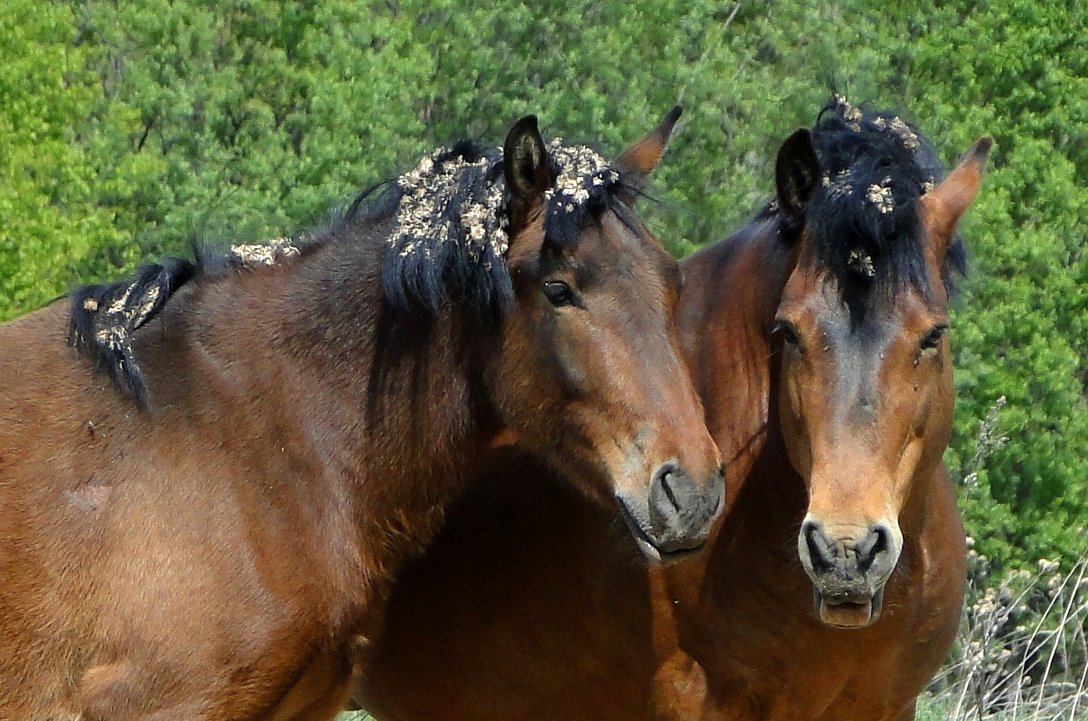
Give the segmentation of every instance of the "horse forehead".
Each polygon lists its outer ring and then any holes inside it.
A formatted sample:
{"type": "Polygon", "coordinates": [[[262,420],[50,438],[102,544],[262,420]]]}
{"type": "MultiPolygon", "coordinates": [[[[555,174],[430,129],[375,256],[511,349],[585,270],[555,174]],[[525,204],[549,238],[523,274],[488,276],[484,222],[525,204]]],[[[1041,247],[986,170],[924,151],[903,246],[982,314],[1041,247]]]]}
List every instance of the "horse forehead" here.
{"type": "MultiPolygon", "coordinates": [[[[859,323],[853,322],[847,311],[841,310],[819,317],[814,347],[809,352],[817,358],[817,372],[821,385],[835,409],[834,413],[839,422],[853,425],[860,422],[864,425],[877,422],[881,399],[886,401],[899,390],[915,387],[903,373],[904,365],[914,360],[913,350],[917,347],[919,320],[910,312],[871,314],[859,323]]],[[[918,304],[911,304],[916,312],[918,304]]]]}
{"type": "Polygon", "coordinates": [[[890,351],[899,335],[894,323],[865,323],[852,327],[848,322],[836,324],[834,332],[827,335],[832,339],[826,352],[832,359],[835,368],[836,386],[839,392],[862,398],[870,398],[874,396],[884,376],[883,370],[892,357],[890,351]]]}
{"type": "Polygon", "coordinates": [[[818,264],[803,264],[798,266],[788,279],[780,301],[779,309],[803,317],[808,316],[828,331],[841,326],[856,334],[873,334],[875,325],[887,331],[921,325],[927,318],[945,313],[947,304],[943,293],[934,293],[920,287],[910,279],[879,278],[872,282],[861,281],[854,285],[852,279],[840,277],[818,264]]]}
{"type": "Polygon", "coordinates": [[[583,234],[584,237],[595,238],[602,249],[639,256],[644,254],[656,244],[645,230],[641,228],[634,216],[626,219],[621,218],[619,209],[605,208],[598,217],[598,222],[588,225],[583,234]]]}
{"type": "Polygon", "coordinates": [[[674,274],[678,283],[678,264],[652,235],[635,219],[626,221],[610,208],[599,215],[599,222],[589,224],[581,233],[578,244],[573,250],[573,259],[576,264],[582,265],[596,273],[603,273],[623,279],[638,279],[644,282],[656,281],[666,285],[671,284],[674,274]]]}
{"type": "Polygon", "coordinates": [[[829,387],[865,394],[866,388],[877,382],[887,361],[896,358],[893,348],[919,324],[917,316],[922,310],[921,304],[911,299],[900,303],[892,299],[864,299],[866,306],[860,313],[833,283],[805,284],[806,293],[795,292],[783,300],[779,311],[807,328],[808,352],[815,358],[829,387]]]}
{"type": "Polygon", "coordinates": [[[894,348],[908,338],[913,339],[916,327],[921,325],[918,316],[920,312],[915,304],[905,304],[907,308],[877,306],[866,310],[858,318],[845,302],[817,316],[815,325],[821,346],[818,350],[828,355],[833,362],[858,374],[870,374],[879,372],[886,362],[895,358],[894,348]]]}

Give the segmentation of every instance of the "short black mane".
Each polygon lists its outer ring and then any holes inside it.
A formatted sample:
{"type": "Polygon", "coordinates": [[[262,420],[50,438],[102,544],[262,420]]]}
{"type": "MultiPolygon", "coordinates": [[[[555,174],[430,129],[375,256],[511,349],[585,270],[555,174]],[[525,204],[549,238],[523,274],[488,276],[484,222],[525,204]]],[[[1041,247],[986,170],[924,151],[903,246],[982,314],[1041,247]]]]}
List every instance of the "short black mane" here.
{"type": "MultiPolygon", "coordinates": [[[[513,289],[504,254],[507,248],[507,202],[501,149],[464,141],[426,157],[415,170],[359,193],[344,214],[326,230],[260,244],[235,245],[224,257],[215,257],[194,246],[197,261],[175,260],[145,266],[128,280],[79,288],[71,293],[69,343],[87,354],[100,369],[105,369],[124,393],[146,408],[147,391],[132,345],[132,334],[159,314],[179,288],[195,278],[283,263],[329,243],[374,242],[385,245],[380,255],[386,306],[396,313],[409,312],[435,318],[447,302],[463,303],[487,322],[495,322],[513,301],[513,289]]],[[[619,172],[604,164],[600,157],[583,146],[565,146],[557,139],[548,145],[553,179],[559,183],[547,196],[544,219],[545,241],[561,247],[575,244],[583,228],[611,207],[627,223],[631,217],[617,192],[624,187],[619,172]]]]}
{"type": "MultiPolygon", "coordinates": [[[[817,259],[837,277],[841,288],[866,294],[880,287],[893,296],[897,289],[909,284],[928,294],[930,290],[922,244],[922,228],[917,206],[922,195],[942,180],[944,171],[931,144],[916,127],[889,111],[876,111],[849,103],[846,99],[836,95],[820,112],[810,135],[824,175],[807,206],[805,224],[817,259]]],[[[953,274],[966,270],[966,250],[958,234],[950,245],[943,270],[948,292],[953,290],[953,274]]]]}
{"type": "Polygon", "coordinates": [[[158,314],[177,290],[202,271],[197,264],[184,260],[172,260],[162,264],[150,264],[139,269],[133,278],[115,283],[85,286],[72,292],[68,343],[90,355],[98,368],[106,370],[117,385],[141,407],[147,407],[147,390],[132,345],[132,336],[141,327],[158,314]]]}
{"type": "MultiPolygon", "coordinates": [[[[471,204],[482,204],[493,188],[502,183],[501,150],[463,140],[448,150],[441,150],[427,158],[407,184],[409,173],[388,185],[373,208],[357,202],[346,221],[367,224],[388,219],[392,222],[388,239],[389,246],[383,262],[382,278],[386,299],[394,310],[437,315],[450,299],[467,303],[481,313],[494,314],[510,302],[513,292],[500,245],[492,242],[470,243],[471,224],[461,211],[471,204]],[[412,227],[403,227],[402,208],[423,190],[421,213],[412,227]],[[440,189],[426,187],[431,179],[453,172],[452,181],[440,189]],[[435,190],[445,191],[442,198],[435,190]]],[[[499,216],[480,221],[487,236],[502,231],[499,216]]]]}

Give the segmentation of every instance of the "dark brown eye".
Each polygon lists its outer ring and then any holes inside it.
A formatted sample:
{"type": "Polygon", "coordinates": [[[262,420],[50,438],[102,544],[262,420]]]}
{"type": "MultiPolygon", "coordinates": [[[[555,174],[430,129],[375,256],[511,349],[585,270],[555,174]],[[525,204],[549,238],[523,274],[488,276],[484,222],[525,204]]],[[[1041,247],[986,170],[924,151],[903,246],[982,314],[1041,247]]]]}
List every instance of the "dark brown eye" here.
{"type": "Polygon", "coordinates": [[[544,284],[543,291],[551,304],[558,307],[572,305],[575,297],[572,289],[567,283],[560,281],[549,281],[544,284]]]}
{"type": "Polygon", "coordinates": [[[772,332],[781,337],[784,343],[795,347],[800,348],[800,338],[794,325],[788,321],[783,319],[776,319],[772,332]]]}
{"type": "Polygon", "coordinates": [[[942,338],[946,333],[948,329],[948,325],[937,325],[932,328],[921,341],[921,346],[922,350],[934,349],[938,347],[942,338]]]}

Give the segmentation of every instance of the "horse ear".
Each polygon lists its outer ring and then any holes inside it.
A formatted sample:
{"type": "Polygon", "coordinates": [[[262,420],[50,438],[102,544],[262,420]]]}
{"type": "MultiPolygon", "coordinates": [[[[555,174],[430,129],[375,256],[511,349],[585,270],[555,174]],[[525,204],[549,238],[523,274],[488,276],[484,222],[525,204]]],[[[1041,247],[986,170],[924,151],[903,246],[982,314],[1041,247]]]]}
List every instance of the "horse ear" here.
{"type": "Polygon", "coordinates": [[[799,225],[803,222],[805,210],[821,176],[821,167],[813,146],[810,132],[806,129],[799,129],[786,139],[780,149],[776,161],[776,194],[778,207],[793,222],[799,225]]]}
{"type": "Polygon", "coordinates": [[[993,141],[992,137],[984,136],[976,141],[946,178],[932,190],[921,197],[924,221],[931,237],[938,249],[938,257],[942,256],[952,238],[958,221],[974,202],[980,186],[981,179],[993,141]]]}
{"type": "MultiPolygon", "coordinates": [[[[677,105],[666,115],[658,126],[639,141],[628,148],[613,161],[612,165],[633,189],[639,189],[648,176],[655,168],[663,154],[677,122],[682,113],[682,107],[677,105]]],[[[624,202],[633,202],[635,193],[622,194],[624,202]]]]}
{"type": "Polygon", "coordinates": [[[545,192],[551,187],[553,180],[544,142],[539,132],[536,115],[528,115],[519,120],[510,130],[504,143],[504,175],[509,198],[508,210],[511,236],[526,225],[531,215],[542,205],[545,192]]]}

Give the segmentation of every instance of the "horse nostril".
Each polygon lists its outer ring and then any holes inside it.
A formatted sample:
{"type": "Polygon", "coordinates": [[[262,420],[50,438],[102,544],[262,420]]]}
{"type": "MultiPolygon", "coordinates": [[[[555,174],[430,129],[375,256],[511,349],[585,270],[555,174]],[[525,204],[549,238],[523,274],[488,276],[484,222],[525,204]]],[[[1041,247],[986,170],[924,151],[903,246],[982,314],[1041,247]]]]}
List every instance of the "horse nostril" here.
{"type": "Polygon", "coordinates": [[[675,488],[673,486],[674,477],[679,469],[674,462],[667,462],[658,468],[651,481],[651,499],[658,505],[664,505],[667,500],[672,512],[677,513],[681,511],[681,505],[677,497],[675,488]]]}
{"type": "Polygon", "coordinates": [[[716,516],[722,508],[724,502],[725,492],[724,485],[722,485],[718,491],[714,495],[713,505],[710,509],[709,514],[712,517],[716,516]]]}
{"type": "Polygon", "coordinates": [[[813,571],[819,573],[829,570],[832,566],[832,555],[830,551],[830,545],[823,533],[821,524],[817,521],[811,520],[805,520],[801,529],[809,552],[810,563],[813,571]]]}
{"type": "Polygon", "coordinates": [[[889,531],[884,525],[876,525],[870,529],[868,535],[857,545],[857,561],[859,569],[863,572],[867,571],[873,564],[878,556],[889,549],[889,531]]]}

